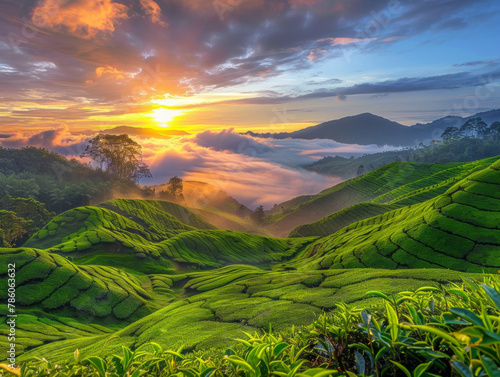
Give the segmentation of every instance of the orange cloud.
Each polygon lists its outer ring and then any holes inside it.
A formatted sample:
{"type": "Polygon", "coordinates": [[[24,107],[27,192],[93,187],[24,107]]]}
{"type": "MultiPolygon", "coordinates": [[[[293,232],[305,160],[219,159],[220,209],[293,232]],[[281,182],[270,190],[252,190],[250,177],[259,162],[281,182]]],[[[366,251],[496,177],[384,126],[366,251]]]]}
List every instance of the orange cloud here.
{"type": "Polygon", "coordinates": [[[143,9],[150,18],[153,23],[157,23],[163,26],[166,26],[167,24],[161,20],[161,9],[157,3],[155,1],[151,0],[140,0],[141,5],[143,9]]]}
{"type": "Polygon", "coordinates": [[[55,30],[61,32],[65,32],[78,37],[89,39],[94,37],[99,33],[112,33],[115,29],[115,24],[118,20],[127,18],[128,7],[122,4],[116,3],[111,0],[79,0],[64,2],[57,0],[42,0],[33,12],[32,21],[37,27],[55,30]]]}
{"type": "Polygon", "coordinates": [[[126,74],[126,73],[108,65],[107,66],[101,67],[96,68],[96,75],[98,78],[103,76],[104,75],[109,75],[113,77],[118,80],[120,79],[124,79],[126,74]]]}
{"type": "Polygon", "coordinates": [[[313,61],[319,58],[319,54],[323,54],[328,52],[325,50],[320,49],[316,48],[318,49],[311,50],[308,56],[307,57],[308,60],[313,61]]]}
{"type": "Polygon", "coordinates": [[[354,38],[346,38],[338,37],[336,38],[327,38],[319,39],[318,42],[322,42],[326,41],[329,42],[333,45],[344,45],[362,42],[365,42],[374,40],[377,38],[368,38],[364,39],[354,38]]]}

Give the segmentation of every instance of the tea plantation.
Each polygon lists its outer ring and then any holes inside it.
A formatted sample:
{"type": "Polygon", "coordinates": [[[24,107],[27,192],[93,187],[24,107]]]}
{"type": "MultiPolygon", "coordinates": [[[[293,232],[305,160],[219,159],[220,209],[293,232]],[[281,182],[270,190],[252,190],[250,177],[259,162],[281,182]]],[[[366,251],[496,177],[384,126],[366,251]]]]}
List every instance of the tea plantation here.
{"type": "MultiPolygon", "coordinates": [[[[290,238],[275,238],[240,232],[217,229],[188,208],[168,202],[153,200],[116,199],[93,206],[78,207],[60,214],[18,249],[0,249],[0,280],[7,286],[7,264],[16,264],[17,362],[34,361],[42,357],[54,363],[66,363],[78,348],[79,358],[119,354],[124,346],[133,350],[153,342],[164,349],[175,349],[184,345],[184,353],[223,349],[236,344],[242,333],[272,328],[277,331],[289,332],[292,325],[310,325],[323,313],[340,308],[346,303],[357,309],[381,304],[383,295],[365,296],[366,291],[378,290],[388,297],[402,291],[416,291],[423,286],[429,289],[452,289],[451,282],[482,280],[486,273],[496,274],[500,267],[500,160],[493,158],[465,164],[435,164],[393,163],[327,190],[298,206],[295,214],[274,218],[275,224],[284,224],[305,211],[314,211],[312,218],[328,210],[327,217],[295,229],[290,238]]],[[[0,307],[5,320],[0,324],[0,353],[5,356],[9,345],[6,337],[7,291],[1,290],[0,307]]]]}

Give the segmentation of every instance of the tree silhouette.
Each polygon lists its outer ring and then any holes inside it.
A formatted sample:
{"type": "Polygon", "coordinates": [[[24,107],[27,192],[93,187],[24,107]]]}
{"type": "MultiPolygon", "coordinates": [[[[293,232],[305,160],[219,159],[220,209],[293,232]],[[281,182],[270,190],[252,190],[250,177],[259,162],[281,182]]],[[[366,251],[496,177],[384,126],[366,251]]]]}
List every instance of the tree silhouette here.
{"type": "Polygon", "coordinates": [[[89,157],[99,164],[100,168],[116,176],[120,179],[137,182],[142,178],[151,178],[152,176],[148,166],[142,162],[142,147],[136,142],[130,138],[127,134],[119,135],[112,135],[100,134],[89,141],[89,144],[81,157],[89,157]]]}
{"type": "Polygon", "coordinates": [[[357,170],[357,176],[363,176],[361,175],[365,174],[365,169],[363,165],[360,165],[357,170]]]}
{"type": "Polygon", "coordinates": [[[176,200],[180,201],[184,200],[183,191],[183,180],[177,176],[173,176],[169,181],[165,190],[159,192],[160,198],[170,200],[176,200]]]}
{"type": "Polygon", "coordinates": [[[264,207],[261,205],[260,204],[250,216],[253,222],[260,224],[262,223],[265,215],[264,211],[264,207]]]}

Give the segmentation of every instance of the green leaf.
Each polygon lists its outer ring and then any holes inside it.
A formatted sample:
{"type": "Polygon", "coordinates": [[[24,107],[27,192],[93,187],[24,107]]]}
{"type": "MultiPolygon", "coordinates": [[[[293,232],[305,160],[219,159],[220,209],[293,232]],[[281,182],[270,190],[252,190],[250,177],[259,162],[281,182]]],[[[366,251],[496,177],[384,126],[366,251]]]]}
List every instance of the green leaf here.
{"type": "Polygon", "coordinates": [[[374,296],[382,298],[388,301],[390,301],[389,297],[386,295],[380,292],[376,291],[368,291],[370,292],[366,292],[365,296],[374,296]]]}
{"type": "Polygon", "coordinates": [[[472,377],[471,371],[470,370],[466,365],[461,362],[457,361],[452,361],[451,364],[454,369],[463,377],[472,377]]]}
{"type": "Polygon", "coordinates": [[[473,324],[477,325],[478,326],[484,326],[484,324],[481,318],[471,311],[467,309],[461,308],[451,308],[450,311],[454,314],[468,320],[473,324]]]}
{"type": "Polygon", "coordinates": [[[500,370],[496,364],[493,360],[485,356],[481,356],[480,358],[484,368],[488,374],[489,377],[500,377],[500,370]]]}
{"type": "Polygon", "coordinates": [[[500,310],[500,294],[493,288],[485,284],[482,284],[483,289],[493,302],[495,304],[496,308],[500,310]]]}
{"type": "Polygon", "coordinates": [[[175,357],[175,361],[183,360],[185,358],[179,353],[174,351],[168,350],[164,352],[166,353],[164,354],[169,354],[174,356],[175,357]]]}
{"type": "Polygon", "coordinates": [[[276,357],[280,355],[282,351],[288,347],[289,345],[287,343],[283,342],[276,345],[273,350],[273,355],[276,357]]]}
{"type": "Polygon", "coordinates": [[[253,367],[244,360],[237,356],[233,355],[229,357],[228,360],[230,362],[237,367],[238,367],[241,369],[249,371],[255,373],[255,371],[253,367]]]}
{"type": "Polygon", "coordinates": [[[200,375],[200,377],[210,377],[212,374],[216,369],[215,367],[212,367],[208,368],[204,370],[203,371],[200,375]]]}
{"type": "Polygon", "coordinates": [[[102,359],[99,357],[93,356],[86,359],[98,370],[100,376],[102,377],[106,377],[106,365],[103,359],[102,359]]]}
{"type": "Polygon", "coordinates": [[[390,330],[391,338],[393,343],[397,341],[398,336],[399,332],[399,321],[397,315],[395,311],[390,304],[386,302],[386,307],[388,319],[390,330]]]}
{"type": "Polygon", "coordinates": [[[443,331],[433,327],[424,325],[412,325],[411,328],[415,328],[431,333],[440,337],[457,346],[458,347],[460,347],[460,343],[453,337],[449,334],[443,331]]]}
{"type": "Polygon", "coordinates": [[[355,351],[355,355],[356,369],[358,374],[364,374],[365,372],[366,367],[366,363],[364,358],[362,354],[357,351],[355,351]]]}
{"type": "Polygon", "coordinates": [[[457,289],[449,289],[448,292],[452,294],[458,295],[459,296],[466,302],[470,301],[469,300],[468,296],[463,290],[457,289]]]}
{"type": "Polygon", "coordinates": [[[436,287],[426,286],[424,287],[419,288],[414,292],[419,293],[417,292],[428,291],[437,292],[441,292],[441,289],[436,287]]]}
{"type": "Polygon", "coordinates": [[[425,373],[432,363],[432,361],[430,362],[418,365],[415,369],[413,373],[414,377],[420,377],[425,373]]]}
{"type": "Polygon", "coordinates": [[[391,363],[392,363],[398,367],[407,377],[412,377],[411,374],[406,367],[405,367],[399,363],[395,361],[391,360],[390,359],[391,363]]]}
{"type": "Polygon", "coordinates": [[[297,376],[304,377],[320,377],[335,376],[339,375],[339,372],[330,370],[326,370],[319,368],[315,368],[306,371],[303,373],[298,374],[297,376]]]}

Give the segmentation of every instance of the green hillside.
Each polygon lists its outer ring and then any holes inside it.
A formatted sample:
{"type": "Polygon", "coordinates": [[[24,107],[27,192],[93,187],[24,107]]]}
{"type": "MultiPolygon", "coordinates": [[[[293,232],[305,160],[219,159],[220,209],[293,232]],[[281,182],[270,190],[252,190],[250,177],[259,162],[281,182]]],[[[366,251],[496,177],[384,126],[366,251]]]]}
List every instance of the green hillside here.
{"type": "MultiPolygon", "coordinates": [[[[389,295],[422,287],[438,287],[463,279],[481,279],[484,272],[495,273],[500,269],[500,162],[495,158],[467,164],[429,164],[395,163],[324,191],[308,200],[296,199],[296,215],[315,210],[314,215],[338,207],[345,207],[314,223],[294,229],[295,235],[312,237],[276,238],[218,229],[199,216],[200,212],[164,201],[115,199],[95,206],[78,207],[58,215],[19,249],[0,249],[0,280],[7,285],[7,264],[16,263],[16,298],[18,361],[44,357],[55,362],[64,362],[78,349],[82,357],[120,353],[122,345],[134,349],[151,341],[169,349],[185,346],[186,353],[232,346],[242,333],[271,328],[287,332],[291,325],[310,325],[322,312],[335,309],[343,302],[362,307],[380,303],[380,298],[366,297],[364,292],[377,290],[389,295]]],[[[5,289],[0,295],[2,313],[7,314],[7,293],[5,289]]],[[[0,326],[0,334],[6,335],[10,329],[4,319],[0,326]]],[[[4,355],[8,345],[5,336],[0,342],[0,350],[4,355]]]]}
{"type": "Polygon", "coordinates": [[[356,222],[327,237],[321,239],[309,247],[306,253],[296,263],[300,263],[301,268],[358,268],[363,267],[396,269],[401,268],[446,268],[462,271],[485,271],[496,272],[500,267],[500,198],[499,192],[500,176],[500,160],[487,168],[473,174],[455,184],[443,194],[419,204],[400,208],[368,219],[356,222]]]}
{"type": "MultiPolygon", "coordinates": [[[[279,236],[287,236],[295,227],[316,221],[326,216],[361,202],[367,202],[379,196],[389,192],[397,188],[433,175],[440,172],[460,165],[459,163],[443,164],[429,164],[405,162],[393,162],[360,177],[349,180],[325,190],[308,200],[297,205],[294,209],[279,213],[267,218],[270,231],[279,236]]],[[[454,175],[450,172],[449,177],[454,175]]]]}
{"type": "MultiPolygon", "coordinates": [[[[315,222],[297,227],[290,233],[289,237],[314,236],[327,236],[355,222],[385,213],[398,208],[423,202],[446,192],[446,190],[459,181],[471,174],[487,167],[499,158],[494,157],[468,163],[458,164],[454,163],[448,164],[438,164],[442,169],[432,175],[425,175],[426,170],[421,168],[427,166],[430,170],[435,164],[419,164],[419,173],[424,173],[422,179],[413,180],[409,174],[409,179],[396,187],[377,196],[366,202],[356,204],[327,216],[315,222]]],[[[376,174],[368,174],[356,179],[356,186],[362,186],[373,187],[373,183],[377,182],[376,174]]],[[[412,169],[415,165],[408,163],[403,162],[399,163],[399,170],[405,171],[412,169]]],[[[332,200],[337,200],[337,198],[332,195],[332,200]]],[[[384,187],[380,190],[375,192],[385,191],[384,187]]],[[[379,182],[385,186],[384,181],[379,182]]]]}
{"type": "Polygon", "coordinates": [[[234,263],[265,264],[274,263],[288,259],[313,240],[309,238],[293,240],[272,238],[232,231],[218,230],[184,207],[168,202],[152,200],[133,200],[115,199],[96,206],[79,207],[59,215],[23,245],[30,248],[45,249],[50,252],[66,255],[79,264],[94,264],[123,267],[135,271],[145,273],[170,273],[175,271],[196,268],[215,268],[234,263]]]}
{"type": "MultiPolygon", "coordinates": [[[[251,332],[272,325],[274,329],[283,330],[294,324],[307,324],[312,322],[321,311],[334,308],[339,302],[354,303],[362,305],[378,302],[379,299],[365,297],[365,292],[375,287],[389,294],[426,286],[437,286],[453,281],[460,281],[462,273],[450,271],[432,270],[393,271],[381,270],[338,270],[301,272],[297,271],[268,271],[254,267],[234,265],[207,272],[194,272],[179,276],[153,275],[142,278],[146,293],[158,300],[161,295],[165,295],[164,300],[171,300],[156,311],[130,324],[127,317],[111,320],[125,304],[110,304],[111,299],[98,310],[91,307],[100,300],[90,300],[88,307],[76,307],[79,312],[86,313],[87,319],[70,317],[70,311],[54,310],[38,305],[38,311],[30,311],[28,306],[20,317],[23,337],[19,341],[25,352],[20,360],[27,360],[33,357],[45,357],[54,362],[62,362],[78,348],[83,358],[92,354],[107,354],[120,352],[121,346],[136,347],[147,342],[155,342],[172,350],[184,344],[186,350],[203,350],[209,348],[226,347],[242,336],[241,331],[251,332]],[[44,325],[54,327],[57,331],[43,332],[44,325]],[[151,284],[145,283],[148,278],[151,284]]],[[[77,299],[67,299],[65,305],[72,308],[81,302],[77,299]]],[[[6,325],[1,325],[0,333],[7,333],[6,325]]],[[[144,298],[142,308],[148,306],[148,299],[144,298]]],[[[132,285],[122,287],[127,291],[132,291],[132,285]]],[[[54,296],[58,290],[53,289],[49,297],[54,296]]],[[[481,275],[468,274],[473,279],[481,275]]],[[[7,345],[0,343],[2,348],[7,345]]]]}

